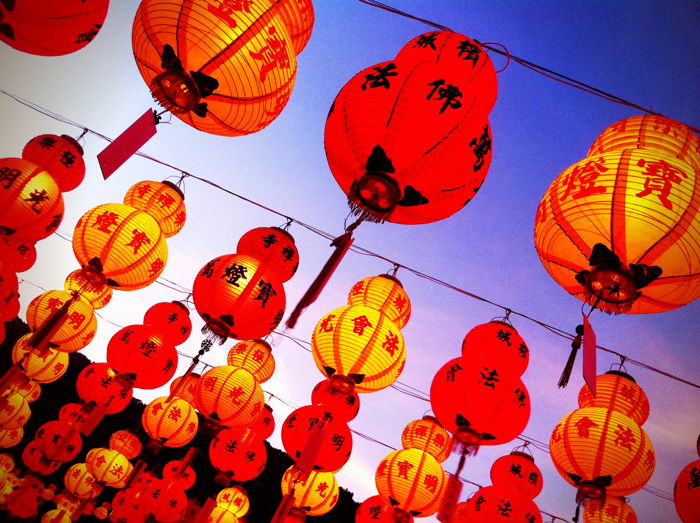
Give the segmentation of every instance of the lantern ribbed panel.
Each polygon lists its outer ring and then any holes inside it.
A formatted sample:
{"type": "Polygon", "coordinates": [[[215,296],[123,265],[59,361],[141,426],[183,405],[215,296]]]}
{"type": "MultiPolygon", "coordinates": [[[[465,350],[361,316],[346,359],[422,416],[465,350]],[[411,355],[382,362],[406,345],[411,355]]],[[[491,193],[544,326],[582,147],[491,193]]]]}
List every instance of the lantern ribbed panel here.
{"type": "Polygon", "coordinates": [[[170,344],[175,345],[179,345],[188,339],[192,329],[192,325],[188,308],[183,304],[174,300],[174,302],[163,302],[157,303],[149,308],[145,313],[143,323],[156,328],[164,335],[170,344]]]}
{"type": "Polygon", "coordinates": [[[176,377],[170,384],[169,388],[169,392],[179,397],[193,405],[195,405],[195,401],[194,397],[196,385],[200,378],[200,374],[193,373],[188,375],[176,377]]]}
{"type": "Polygon", "coordinates": [[[195,404],[200,413],[208,417],[214,418],[222,425],[229,427],[245,427],[255,422],[262,413],[264,402],[264,394],[256,379],[251,373],[244,369],[225,365],[213,367],[213,368],[204,373],[198,381],[195,390],[195,404]]]}
{"type": "Polygon", "coordinates": [[[366,499],[359,505],[355,514],[355,523],[393,523],[393,509],[390,504],[379,495],[375,495],[366,499]]]}
{"type": "Polygon", "coordinates": [[[464,521],[474,522],[489,523],[520,521],[525,522],[542,523],[542,517],[536,504],[525,493],[513,487],[492,485],[481,488],[467,501],[463,509],[464,521]]]}
{"type": "Polygon", "coordinates": [[[439,509],[443,494],[447,484],[447,476],[439,462],[431,455],[417,449],[404,449],[391,452],[380,462],[375,475],[376,487],[380,495],[394,506],[420,517],[425,517],[435,513],[439,509]]]}
{"type": "Polygon", "coordinates": [[[67,514],[64,510],[58,509],[53,509],[44,513],[39,523],[72,523],[72,520],[67,514]]]}
{"type": "Polygon", "coordinates": [[[126,456],[115,450],[107,448],[95,448],[88,452],[86,458],[86,465],[88,472],[94,476],[97,481],[108,486],[116,486],[132,473],[133,467],[126,456]]]}
{"type": "Polygon", "coordinates": [[[276,2],[279,7],[279,14],[288,30],[290,35],[293,48],[296,55],[300,54],[307,44],[312,32],[315,17],[314,12],[313,5],[311,0],[284,0],[276,2]]]}
{"type": "Polygon", "coordinates": [[[637,523],[638,520],[635,512],[630,505],[627,504],[624,499],[612,496],[608,496],[603,503],[601,500],[590,500],[583,506],[583,519],[584,523],[637,523]]]}
{"type": "Polygon", "coordinates": [[[264,266],[255,258],[240,254],[226,254],[209,261],[198,273],[193,284],[192,296],[195,307],[209,329],[220,336],[246,340],[261,338],[269,334],[279,323],[283,317],[286,300],[283,286],[269,266],[264,266]]]}
{"type": "Polygon", "coordinates": [[[24,435],[24,431],[22,427],[14,429],[6,429],[0,430],[0,448],[11,448],[18,444],[23,439],[24,435]]]}
{"type": "Polygon", "coordinates": [[[68,192],[79,186],[85,175],[86,170],[82,148],[77,141],[66,135],[61,136],[48,134],[44,134],[34,138],[25,145],[22,152],[22,158],[40,166],[47,170],[56,182],[61,192],[68,192]]]}
{"type": "Polygon", "coordinates": [[[612,482],[606,489],[607,495],[618,496],[628,495],[642,488],[650,478],[655,467],[655,454],[650,440],[636,422],[624,415],[615,411],[596,407],[576,409],[563,418],[553,430],[549,445],[553,461],[559,473],[572,485],[577,485],[577,481],[571,474],[581,478],[581,481],[594,481],[598,478],[611,476],[612,482]]]}
{"type": "Polygon", "coordinates": [[[106,363],[102,362],[97,362],[89,365],[82,369],[77,378],[76,383],[76,388],[78,395],[83,402],[87,403],[92,401],[96,404],[104,407],[107,414],[113,414],[121,411],[130,403],[132,396],[132,388],[124,385],[117,380],[117,372],[106,363]]]}
{"type": "Polygon", "coordinates": [[[284,472],[281,482],[282,495],[285,496],[290,493],[293,487],[295,490],[293,506],[303,509],[307,515],[316,516],[328,513],[336,504],[338,500],[339,488],[337,480],[332,472],[311,471],[305,479],[300,479],[304,475],[293,465],[284,472]]]}
{"type": "Polygon", "coordinates": [[[403,430],[401,437],[401,441],[404,448],[415,448],[427,452],[435,458],[441,463],[445,461],[450,455],[452,450],[452,441],[451,437],[448,433],[436,419],[426,415],[423,419],[411,421],[403,430]]]}
{"type": "Polygon", "coordinates": [[[627,376],[613,371],[608,373],[596,376],[596,396],[594,397],[588,385],[584,384],[578,395],[578,401],[579,407],[598,407],[615,410],[629,417],[641,426],[647,420],[650,410],[648,398],[642,388],[627,376]]]}
{"type": "Polygon", "coordinates": [[[156,219],[162,230],[164,235],[168,238],[180,232],[186,222],[186,211],[183,194],[179,188],[170,182],[140,181],[129,188],[124,197],[123,203],[130,206],[144,211],[156,219]]]}
{"type": "Polygon", "coordinates": [[[694,523],[700,520],[700,497],[698,494],[700,490],[697,479],[700,472],[700,459],[688,464],[679,474],[675,482],[673,491],[675,508],[683,523],[694,523]]]}
{"type": "Polygon", "coordinates": [[[80,298],[90,303],[94,309],[100,309],[107,305],[111,300],[113,292],[112,288],[105,284],[101,285],[97,285],[93,282],[86,279],[82,270],[78,269],[70,273],[66,278],[64,285],[64,289],[69,292],[79,292],[80,298]]]}
{"type": "Polygon", "coordinates": [[[59,420],[52,420],[41,425],[37,430],[35,434],[35,439],[41,452],[49,459],[58,461],[64,463],[73,460],[82,449],[82,438],[77,428],[67,422],[59,420]]]}
{"type": "Polygon", "coordinates": [[[407,324],[411,313],[411,304],[408,295],[399,281],[395,277],[387,275],[378,275],[380,276],[367,277],[354,284],[348,295],[348,305],[362,305],[379,310],[385,314],[401,329],[407,324]]]}
{"type": "Polygon", "coordinates": [[[499,457],[492,465],[490,471],[490,476],[492,484],[496,486],[502,485],[517,488],[524,492],[527,496],[533,499],[539,495],[543,487],[543,480],[541,472],[530,455],[522,453],[516,451],[508,455],[499,457]]]}
{"type": "Polygon", "coordinates": [[[20,393],[25,398],[28,403],[35,401],[41,396],[41,386],[37,381],[24,377],[27,375],[17,375],[6,383],[5,388],[11,391],[20,393]]]}
{"type": "Polygon", "coordinates": [[[88,472],[86,463],[76,463],[67,469],[64,476],[66,490],[75,496],[81,499],[92,499],[98,496],[104,488],[98,483],[93,475],[88,472]]]}
{"type": "Polygon", "coordinates": [[[144,409],[142,416],[142,424],[146,432],[153,440],[160,441],[167,447],[180,447],[185,445],[193,439],[198,429],[198,419],[195,409],[187,402],[179,398],[173,398],[169,403],[166,397],[160,397],[150,402],[144,409]]]}
{"type": "Polygon", "coordinates": [[[0,430],[9,430],[23,427],[26,423],[31,413],[29,405],[21,394],[15,392],[6,393],[0,397],[0,430]]]}
{"type": "Polygon", "coordinates": [[[329,406],[344,421],[349,422],[357,416],[360,406],[360,401],[357,392],[348,393],[343,391],[334,390],[330,378],[317,383],[311,393],[311,403],[329,406]]]}
{"type": "Polygon", "coordinates": [[[272,413],[272,409],[269,405],[265,404],[262,413],[254,423],[249,427],[263,439],[268,439],[274,431],[275,425],[275,421],[272,413]]]}
{"type": "Polygon", "coordinates": [[[126,205],[115,203],[109,203],[92,208],[80,218],[74,230],[73,239],[73,250],[77,260],[84,267],[94,258],[98,258],[102,266],[102,272],[107,279],[109,285],[120,290],[135,290],[151,284],[162,272],[167,261],[168,250],[164,235],[156,220],[147,213],[126,205]]]}
{"type": "Polygon", "coordinates": [[[261,264],[270,266],[280,281],[286,282],[296,273],[299,263],[299,256],[294,239],[288,231],[275,227],[260,227],[245,232],[238,241],[236,252],[256,258],[261,264]]]}
{"type": "Polygon", "coordinates": [[[57,229],[63,219],[64,203],[62,195],[56,182],[48,171],[44,168],[29,161],[17,158],[1,158],[0,163],[0,177],[4,180],[0,184],[0,225],[14,231],[16,236],[28,241],[35,242],[47,237],[57,229]]]}
{"type": "Polygon", "coordinates": [[[18,363],[24,356],[28,354],[21,364],[27,376],[40,383],[50,383],[56,381],[67,371],[69,360],[69,354],[50,348],[46,349],[45,353],[41,355],[28,347],[28,343],[33,334],[29,333],[19,338],[13,347],[12,354],[13,363],[18,363]]]}
{"type": "Polygon", "coordinates": [[[109,448],[110,448],[124,455],[128,459],[134,459],[141,453],[142,445],[137,436],[128,430],[118,430],[111,435],[109,441],[109,448]]]}
{"type": "Polygon", "coordinates": [[[263,340],[255,340],[251,341],[241,341],[234,345],[229,351],[227,355],[227,363],[229,366],[240,367],[250,372],[257,380],[260,383],[267,381],[272,375],[275,369],[275,361],[272,352],[271,346],[263,340]]]}
{"type": "MultiPolygon", "coordinates": [[[[94,338],[97,328],[97,319],[94,313],[94,309],[88,300],[78,299],[70,303],[66,316],[66,320],[61,326],[49,339],[52,345],[57,350],[68,353],[77,351],[87,346],[94,338]]],[[[33,331],[38,330],[54,312],[61,308],[67,302],[73,298],[70,292],[58,290],[50,290],[39,295],[31,301],[27,307],[26,315],[27,323],[33,331]]]]}
{"type": "Polygon", "coordinates": [[[235,514],[229,510],[219,506],[215,506],[211,511],[207,517],[207,523],[239,523],[239,518],[235,516],[235,514]]]}
{"type": "Polygon", "coordinates": [[[512,325],[496,320],[476,326],[467,333],[462,343],[462,356],[473,360],[486,358],[490,360],[496,359],[502,364],[502,371],[514,376],[521,376],[525,371],[529,363],[529,350],[525,342],[512,325]]]}
{"type": "Polygon", "coordinates": [[[287,103],[293,87],[296,73],[296,58],[287,28],[278,14],[279,8],[273,6],[266,0],[259,0],[243,5],[197,2],[190,0],[145,0],[140,3],[132,28],[132,45],[137,66],[144,80],[161,103],[186,123],[204,132],[226,136],[238,136],[258,131],[274,120],[287,103]],[[154,78],[164,71],[161,57],[165,45],[171,46],[185,71],[193,91],[200,94],[191,77],[192,71],[214,78],[218,85],[209,96],[202,97],[200,103],[206,103],[206,116],[198,116],[188,104],[180,108],[174,107],[153,89],[154,78]]]}
{"type": "Polygon", "coordinates": [[[587,156],[592,156],[616,150],[640,148],[650,149],[659,153],[691,164],[696,171],[700,169],[700,139],[690,128],[674,120],[658,115],[637,115],[619,121],[606,128],[595,140],[588,151],[587,156]]]}
{"type": "Polygon", "coordinates": [[[221,490],[216,496],[216,500],[217,506],[224,508],[234,513],[238,517],[244,517],[248,512],[250,504],[247,494],[243,488],[236,486],[232,486],[221,490]]]}
{"type": "Polygon", "coordinates": [[[574,277],[580,271],[590,269],[589,257],[595,244],[602,243],[618,256],[623,264],[641,264],[660,267],[663,271],[660,277],[641,289],[641,296],[624,313],[651,313],[667,311],[684,305],[700,296],[700,185],[696,171],[687,163],[659,155],[649,149],[628,149],[588,157],[566,169],[550,185],[538,207],[534,229],[535,245],[541,260],[550,275],[569,293],[591,303],[596,297],[586,298],[585,289],[574,277]]]}
{"type": "Polygon", "coordinates": [[[209,447],[209,458],[213,467],[219,471],[227,473],[231,479],[241,482],[247,481],[256,477],[264,470],[267,460],[267,451],[263,439],[250,428],[225,428],[217,433],[217,435],[213,438],[209,447]]]}

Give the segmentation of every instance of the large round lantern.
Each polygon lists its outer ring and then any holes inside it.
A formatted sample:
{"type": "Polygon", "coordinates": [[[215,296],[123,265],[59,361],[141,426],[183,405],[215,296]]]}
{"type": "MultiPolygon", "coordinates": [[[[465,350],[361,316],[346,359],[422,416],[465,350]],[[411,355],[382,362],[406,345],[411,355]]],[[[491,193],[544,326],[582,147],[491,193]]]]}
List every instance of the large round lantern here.
{"type": "Polygon", "coordinates": [[[473,360],[486,358],[490,361],[497,360],[500,365],[500,372],[515,376],[521,376],[525,371],[529,363],[529,350],[523,339],[512,325],[503,321],[494,320],[487,323],[479,325],[473,328],[466,334],[462,344],[462,356],[473,360]]]}
{"type": "Polygon", "coordinates": [[[243,427],[251,425],[261,415],[264,403],[264,394],[256,379],[245,369],[225,365],[214,367],[203,374],[197,383],[195,390],[195,404],[199,412],[215,421],[221,425],[229,427],[243,427]]]}
{"type": "Polygon", "coordinates": [[[352,435],[346,422],[336,416],[332,409],[322,405],[309,405],[295,409],[287,418],[282,426],[281,437],[285,450],[292,459],[299,460],[309,440],[313,438],[316,431],[321,430],[324,435],[320,438],[319,449],[313,463],[313,470],[332,472],[340,470],[350,457],[352,449],[352,435]]]}
{"type": "Polygon", "coordinates": [[[132,29],[132,46],[139,71],[156,99],[167,109],[189,125],[208,133],[227,136],[243,135],[258,131],[268,125],[284,109],[292,90],[296,73],[296,58],[287,28],[279,14],[279,5],[264,0],[243,4],[210,4],[181,0],[144,0],[139,6],[132,29]]]}
{"type": "Polygon", "coordinates": [[[214,506],[208,515],[206,519],[207,523],[239,523],[239,518],[231,511],[223,507],[219,506],[214,506]]]}
{"type": "Polygon", "coordinates": [[[198,428],[198,419],[195,409],[188,402],[176,397],[168,401],[168,397],[160,397],[152,401],[144,408],[142,416],[142,424],[147,434],[155,441],[167,447],[180,447],[190,442],[194,437],[198,428]]]}
{"type": "Polygon", "coordinates": [[[78,293],[80,298],[90,303],[94,309],[99,309],[104,307],[110,302],[113,292],[112,288],[102,282],[87,279],[85,272],[79,269],[70,273],[66,278],[64,285],[65,290],[71,293],[78,293]]]}
{"type": "Polygon", "coordinates": [[[355,418],[359,412],[360,402],[358,394],[354,391],[348,392],[342,383],[337,383],[338,380],[326,379],[316,384],[312,390],[311,397],[312,404],[316,404],[325,405],[332,408],[334,413],[341,419],[348,422],[355,418]]]}
{"type": "MultiPolygon", "coordinates": [[[[237,244],[236,252],[257,258],[263,265],[270,265],[280,281],[284,282],[289,280],[297,271],[299,263],[299,256],[294,239],[288,231],[275,227],[260,227],[248,231],[242,235],[237,244]]],[[[282,2],[282,4],[295,2],[282,2]]]]}
{"type": "Polygon", "coordinates": [[[238,517],[242,517],[247,514],[250,506],[250,502],[248,498],[247,493],[242,487],[234,486],[223,489],[217,494],[216,499],[217,506],[224,508],[232,512],[238,517]]]}
{"type": "Polygon", "coordinates": [[[98,482],[113,487],[123,483],[125,479],[129,477],[133,469],[132,465],[124,455],[115,450],[107,448],[95,448],[88,452],[86,458],[86,465],[88,472],[93,475],[98,482]]]}
{"type": "Polygon", "coordinates": [[[422,419],[411,421],[403,430],[401,437],[401,441],[404,448],[415,448],[428,453],[442,463],[450,456],[452,449],[452,438],[435,417],[425,415],[422,419]]]}
{"type": "Polygon", "coordinates": [[[184,195],[180,188],[168,181],[161,182],[149,181],[144,180],[136,183],[127,190],[123,203],[132,207],[145,211],[157,220],[165,236],[169,238],[182,230],[186,220],[186,210],[184,202],[184,195]]]}
{"type": "Polygon", "coordinates": [[[604,374],[596,376],[596,395],[594,396],[586,383],[579,392],[578,401],[579,407],[598,407],[615,410],[633,419],[637,424],[642,425],[648,418],[650,409],[648,398],[640,386],[636,382],[632,376],[620,371],[609,371],[604,374]]]}
{"type": "Polygon", "coordinates": [[[162,332],[170,344],[175,345],[179,345],[188,339],[192,326],[189,311],[185,305],[180,302],[175,301],[171,302],[163,302],[157,303],[149,308],[144,315],[144,324],[155,327],[162,332]]]}
{"type": "Polygon", "coordinates": [[[583,520],[587,523],[637,523],[638,520],[635,512],[629,504],[622,498],[610,496],[604,500],[591,500],[583,506],[583,520]]]}
{"type": "Polygon", "coordinates": [[[14,392],[7,392],[0,397],[0,430],[7,430],[16,429],[22,427],[26,424],[31,413],[30,407],[25,399],[20,393],[14,392]]]}
{"type": "Polygon", "coordinates": [[[145,212],[130,206],[116,203],[108,203],[92,208],[80,218],[75,228],[72,241],[74,254],[84,270],[88,271],[105,280],[108,285],[120,290],[136,290],[151,284],[163,272],[167,259],[168,251],[164,234],[155,218],[145,212]]]}
{"type": "Polygon", "coordinates": [[[76,383],[77,392],[82,401],[86,403],[92,402],[104,408],[105,414],[112,414],[123,411],[132,399],[132,388],[124,385],[123,381],[119,379],[117,373],[107,363],[99,362],[88,365],[82,369],[77,378],[76,383]]]}
{"type": "Polygon", "coordinates": [[[465,521],[487,523],[506,523],[515,521],[524,522],[541,523],[542,519],[539,510],[530,497],[520,490],[513,487],[492,485],[479,489],[468,501],[464,511],[465,521]]]}
{"type": "Polygon", "coordinates": [[[401,329],[407,324],[411,313],[411,305],[410,300],[401,283],[396,277],[386,274],[364,278],[353,285],[348,295],[348,305],[363,305],[380,310],[385,314],[401,329]]]}
{"type": "Polygon", "coordinates": [[[373,392],[387,387],[394,383],[403,369],[406,353],[403,337],[398,327],[389,317],[378,310],[365,306],[358,305],[340,307],[326,314],[315,327],[311,341],[313,358],[318,368],[328,377],[336,375],[344,376],[354,383],[356,392],[373,392]]]}
{"type": "Polygon", "coordinates": [[[555,427],[550,438],[550,452],[556,469],[565,480],[579,489],[577,497],[580,500],[585,498],[598,499],[603,498],[606,494],[612,496],[623,496],[639,490],[647,483],[655,467],[655,454],[650,440],[636,422],[617,411],[596,407],[588,407],[575,410],[563,418],[555,427]]]}
{"type": "Polygon", "coordinates": [[[55,180],[44,168],[24,159],[12,158],[2,158],[0,162],[0,174],[4,182],[0,185],[0,226],[7,232],[15,235],[26,241],[35,242],[47,237],[57,229],[63,219],[64,203],[60,190],[55,180]]]}
{"type": "Polygon", "coordinates": [[[679,474],[674,484],[673,494],[675,507],[678,514],[684,523],[692,523],[700,520],[700,497],[698,494],[700,491],[700,486],[698,479],[700,472],[700,460],[697,460],[687,465],[679,474]]]}
{"type": "Polygon", "coordinates": [[[109,0],[91,0],[87,2],[80,0],[67,0],[60,2],[49,0],[18,0],[14,2],[4,4],[3,23],[6,27],[0,33],[0,40],[18,50],[31,54],[45,56],[56,56],[69,54],[81,49],[93,40],[101,28],[108,9],[109,0]]]}
{"type": "Polygon", "coordinates": [[[28,344],[32,336],[31,332],[19,338],[15,343],[12,353],[13,362],[17,363],[21,361],[21,365],[28,377],[40,383],[48,383],[56,381],[67,371],[69,360],[69,354],[48,347],[42,355],[31,349],[28,344]]]}
{"type": "Polygon", "coordinates": [[[402,510],[409,514],[420,517],[426,517],[435,513],[439,509],[443,494],[447,484],[447,476],[440,464],[434,457],[427,453],[417,449],[404,449],[391,452],[381,461],[376,471],[375,480],[379,494],[393,506],[402,510]]]}
{"type": "Polygon", "coordinates": [[[235,344],[229,351],[227,357],[227,363],[229,366],[240,367],[248,371],[261,383],[267,381],[273,374],[275,367],[275,361],[272,352],[271,346],[265,340],[254,340],[252,341],[242,341],[235,344]]]}
{"type": "Polygon", "coordinates": [[[82,449],[82,438],[78,430],[71,424],[67,422],[59,420],[52,420],[41,425],[37,430],[35,436],[35,441],[39,444],[39,448],[47,459],[58,461],[62,463],[72,461],[82,449]]]}
{"type": "Polygon", "coordinates": [[[495,486],[506,486],[518,488],[526,494],[529,498],[533,499],[539,495],[543,487],[543,481],[541,472],[534,462],[534,458],[528,453],[517,451],[513,451],[508,455],[499,457],[492,465],[490,471],[491,482],[495,486]]]}
{"type": "Polygon", "coordinates": [[[612,151],[585,158],[562,172],[550,185],[538,207],[534,230],[535,245],[542,262],[555,281],[569,293],[608,312],[651,313],[667,311],[689,303],[700,295],[700,238],[696,232],[700,227],[700,185],[697,181],[697,172],[688,163],[659,154],[653,149],[627,149],[612,151]]]}
{"type": "Polygon", "coordinates": [[[339,493],[339,488],[337,480],[331,472],[312,471],[307,475],[293,465],[284,472],[281,482],[281,488],[283,496],[288,495],[294,488],[294,506],[303,510],[307,515],[314,516],[326,514],[336,505],[339,493]]]}
{"type": "Polygon", "coordinates": [[[86,463],[78,463],[73,465],[66,470],[64,478],[66,490],[73,495],[81,499],[92,499],[98,496],[103,489],[102,485],[96,481],[95,477],[88,471],[86,463]]]}
{"type": "Polygon", "coordinates": [[[79,143],[71,137],[66,135],[43,134],[34,138],[27,143],[22,152],[22,158],[40,166],[47,170],[57,183],[61,192],[71,191],[80,185],[85,175],[86,168],[83,158],[83,150],[79,143]]]}
{"type": "Polygon", "coordinates": [[[227,480],[234,480],[242,482],[255,478],[264,470],[267,460],[267,451],[263,439],[250,428],[240,428],[236,429],[225,429],[221,431],[213,438],[209,448],[209,455],[211,463],[219,472],[223,473],[227,480]]]}
{"type": "Polygon", "coordinates": [[[269,334],[279,323],[283,317],[286,301],[284,287],[270,266],[262,264],[255,257],[239,254],[227,254],[211,260],[199,271],[194,281],[192,295],[195,307],[206,323],[206,328],[220,338],[231,338],[247,340],[261,338],[269,334]]]}
{"type": "Polygon", "coordinates": [[[136,458],[141,453],[142,445],[137,436],[128,430],[118,430],[111,435],[109,441],[109,448],[110,448],[124,455],[129,460],[136,458]]]}

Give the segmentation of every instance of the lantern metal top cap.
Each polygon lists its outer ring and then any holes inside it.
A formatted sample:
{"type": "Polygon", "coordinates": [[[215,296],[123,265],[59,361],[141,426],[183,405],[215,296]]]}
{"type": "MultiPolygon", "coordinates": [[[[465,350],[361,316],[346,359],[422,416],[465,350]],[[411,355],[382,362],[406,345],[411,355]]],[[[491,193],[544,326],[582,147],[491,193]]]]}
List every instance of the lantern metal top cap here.
{"type": "Polygon", "coordinates": [[[610,370],[604,373],[607,375],[613,375],[622,377],[627,379],[633,382],[634,383],[636,383],[636,380],[630,375],[625,372],[618,370],[610,370]]]}

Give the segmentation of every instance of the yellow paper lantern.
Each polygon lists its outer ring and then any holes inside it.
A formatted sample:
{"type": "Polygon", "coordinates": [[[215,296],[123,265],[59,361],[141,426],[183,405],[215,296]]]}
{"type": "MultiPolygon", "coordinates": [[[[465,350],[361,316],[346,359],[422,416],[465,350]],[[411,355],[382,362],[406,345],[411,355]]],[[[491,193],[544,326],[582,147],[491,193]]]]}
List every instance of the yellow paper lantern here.
{"type": "Polygon", "coordinates": [[[18,428],[10,429],[0,430],[0,448],[9,448],[13,447],[22,441],[24,434],[23,426],[18,428]]]}
{"type": "Polygon", "coordinates": [[[437,419],[432,416],[425,415],[422,419],[411,421],[404,429],[401,436],[401,441],[404,449],[415,448],[428,453],[442,463],[450,456],[452,449],[452,439],[448,432],[444,429],[437,419]]]}
{"type": "Polygon", "coordinates": [[[648,398],[642,389],[630,375],[619,371],[609,371],[604,374],[596,376],[596,396],[594,397],[588,385],[584,384],[578,395],[578,401],[579,407],[598,407],[615,410],[633,419],[637,424],[642,425],[648,418],[650,409],[648,398]]]}
{"type": "Polygon", "coordinates": [[[211,368],[202,375],[195,388],[195,404],[200,413],[214,420],[220,424],[232,428],[248,426],[255,422],[262,413],[264,404],[264,394],[257,381],[251,373],[244,369],[225,365],[211,368]]]}
{"type": "Polygon", "coordinates": [[[159,397],[149,403],[144,409],[142,416],[142,424],[147,434],[154,440],[167,447],[180,447],[185,445],[193,439],[198,429],[198,419],[194,407],[184,400],[176,397],[167,402],[168,397],[159,397]]]}
{"type": "Polygon", "coordinates": [[[231,511],[223,507],[219,506],[215,506],[209,513],[206,520],[206,523],[238,523],[239,521],[238,517],[231,511]]]}
{"type": "Polygon", "coordinates": [[[7,392],[0,397],[0,430],[7,430],[16,429],[24,426],[31,414],[30,407],[22,395],[16,392],[7,392]]]}
{"type": "Polygon", "coordinates": [[[604,502],[601,500],[591,500],[583,506],[583,521],[586,523],[637,523],[638,520],[635,512],[630,505],[626,503],[624,499],[611,496],[606,498],[604,502]]]}
{"type": "Polygon", "coordinates": [[[69,493],[81,499],[92,499],[98,496],[104,488],[87,469],[86,463],[76,463],[67,469],[64,476],[64,480],[66,489],[69,493]]]}
{"type": "Polygon", "coordinates": [[[294,499],[293,506],[302,509],[307,515],[316,516],[328,513],[337,504],[339,492],[338,482],[333,473],[312,471],[307,475],[293,465],[285,471],[282,477],[281,484],[282,495],[286,497],[294,488],[294,499]]]}
{"type": "Polygon", "coordinates": [[[0,453],[0,471],[3,475],[8,473],[14,470],[15,466],[14,459],[10,454],[6,453],[0,453]]]}
{"type": "Polygon", "coordinates": [[[244,517],[248,512],[250,504],[246,491],[241,487],[237,486],[233,486],[221,490],[216,497],[217,506],[224,508],[234,513],[238,517],[244,517]]]}
{"type": "Polygon", "coordinates": [[[49,348],[41,354],[29,347],[28,344],[32,336],[31,332],[21,337],[16,341],[12,351],[12,358],[14,363],[21,362],[21,365],[28,377],[40,383],[50,383],[59,379],[67,370],[69,362],[69,357],[68,353],[49,348]]]}
{"type": "Polygon", "coordinates": [[[42,515],[40,522],[43,523],[72,523],[72,520],[64,510],[58,509],[52,509],[42,515]]]}
{"type": "Polygon", "coordinates": [[[164,234],[168,238],[180,232],[186,222],[186,211],[184,201],[184,195],[178,187],[170,182],[160,182],[144,180],[136,183],[127,190],[123,203],[132,207],[145,211],[157,220],[164,234]]]}
{"type": "Polygon", "coordinates": [[[386,274],[364,278],[353,285],[348,295],[348,305],[362,305],[379,310],[385,314],[401,329],[407,324],[411,313],[411,305],[410,300],[401,283],[396,277],[386,274]]]}
{"type": "Polygon", "coordinates": [[[6,385],[6,389],[8,389],[22,394],[29,404],[37,400],[41,394],[41,386],[37,381],[30,379],[25,373],[20,373],[10,380],[6,385]]]}
{"type": "Polygon", "coordinates": [[[95,448],[88,452],[86,458],[86,465],[88,472],[93,475],[98,482],[111,487],[124,483],[133,470],[133,466],[129,461],[126,456],[116,450],[109,448],[95,448]]]}
{"type": "Polygon", "coordinates": [[[110,302],[113,292],[112,288],[102,282],[89,280],[85,277],[85,273],[79,269],[70,273],[67,277],[64,284],[65,290],[69,292],[77,292],[83,300],[87,301],[92,305],[93,309],[99,309],[104,307],[110,302]]]}
{"type": "Polygon", "coordinates": [[[254,340],[252,341],[242,341],[235,344],[229,351],[227,357],[227,364],[230,366],[239,367],[249,371],[260,383],[267,381],[272,375],[275,369],[275,361],[272,352],[271,346],[265,340],[254,340]]]}

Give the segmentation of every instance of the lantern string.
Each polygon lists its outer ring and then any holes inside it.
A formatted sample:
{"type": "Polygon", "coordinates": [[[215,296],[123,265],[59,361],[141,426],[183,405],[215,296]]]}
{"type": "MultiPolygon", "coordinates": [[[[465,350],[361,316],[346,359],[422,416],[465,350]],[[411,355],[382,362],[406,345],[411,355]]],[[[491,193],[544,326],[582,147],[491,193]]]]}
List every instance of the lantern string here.
{"type": "Polygon", "coordinates": [[[485,42],[480,44],[485,47],[495,45],[500,47],[503,49],[503,53],[506,58],[506,62],[504,66],[500,69],[496,70],[496,73],[500,73],[504,71],[509,67],[511,60],[511,55],[507,47],[503,44],[496,42],[485,42]]]}
{"type": "Polygon", "coordinates": [[[432,21],[415,16],[383,3],[376,0],[358,0],[362,3],[388,11],[426,24],[442,30],[448,31],[452,31],[451,29],[445,26],[432,21]]]}

